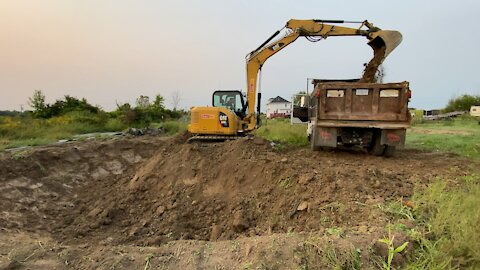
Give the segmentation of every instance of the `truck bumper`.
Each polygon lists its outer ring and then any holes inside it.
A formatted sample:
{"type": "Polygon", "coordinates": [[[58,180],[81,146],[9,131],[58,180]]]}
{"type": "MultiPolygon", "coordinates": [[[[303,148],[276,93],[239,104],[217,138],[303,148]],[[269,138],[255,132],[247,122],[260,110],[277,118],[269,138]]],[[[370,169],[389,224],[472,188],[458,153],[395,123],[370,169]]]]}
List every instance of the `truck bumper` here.
{"type": "MultiPolygon", "coordinates": [[[[375,137],[376,136],[380,136],[380,144],[383,145],[394,146],[400,148],[404,147],[406,135],[406,126],[399,124],[390,124],[374,125],[370,124],[369,126],[362,125],[358,126],[352,125],[354,123],[350,122],[349,125],[338,125],[338,122],[335,127],[321,124],[311,125],[308,130],[312,146],[312,148],[317,147],[337,147],[341,134],[343,139],[342,131],[344,128],[362,130],[373,130],[369,133],[374,135],[374,139],[379,137],[375,137]]],[[[363,135],[362,136],[364,143],[372,139],[372,135],[363,138],[363,135]]],[[[362,134],[368,134],[368,132],[359,132],[362,134]]],[[[348,142],[355,144],[355,142],[350,141],[348,142]]]]}

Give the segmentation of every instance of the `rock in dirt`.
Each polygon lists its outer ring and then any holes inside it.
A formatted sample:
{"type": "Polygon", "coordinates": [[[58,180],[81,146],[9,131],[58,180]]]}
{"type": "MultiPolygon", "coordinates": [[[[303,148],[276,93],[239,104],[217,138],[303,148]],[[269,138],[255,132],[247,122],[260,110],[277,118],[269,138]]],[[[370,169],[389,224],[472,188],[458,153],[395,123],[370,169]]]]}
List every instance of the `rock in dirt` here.
{"type": "Polygon", "coordinates": [[[211,229],[210,240],[210,241],[214,241],[218,240],[219,236],[220,238],[221,232],[220,227],[218,225],[214,224],[213,224],[211,229]]]}
{"type": "Polygon", "coordinates": [[[130,135],[137,136],[149,135],[153,136],[157,136],[161,134],[165,133],[165,129],[163,127],[157,128],[151,128],[148,127],[144,128],[129,128],[126,133],[130,135]]]}
{"type": "Polygon", "coordinates": [[[297,211],[304,211],[308,209],[309,207],[309,203],[306,201],[304,201],[300,203],[297,208],[297,211]]]}
{"type": "Polygon", "coordinates": [[[156,211],[155,212],[156,215],[160,216],[166,211],[166,207],[161,205],[162,206],[157,207],[156,211]]]}
{"type": "Polygon", "coordinates": [[[248,230],[249,224],[248,219],[246,218],[242,212],[236,212],[233,217],[232,222],[232,229],[237,233],[245,231],[247,228],[248,230]]]}
{"type": "Polygon", "coordinates": [[[298,183],[304,185],[305,185],[312,181],[313,179],[314,181],[315,176],[313,175],[304,174],[299,177],[298,183]]]}
{"type": "Polygon", "coordinates": [[[257,145],[264,145],[268,143],[269,142],[264,139],[260,137],[256,137],[253,139],[253,143],[257,145]]]}

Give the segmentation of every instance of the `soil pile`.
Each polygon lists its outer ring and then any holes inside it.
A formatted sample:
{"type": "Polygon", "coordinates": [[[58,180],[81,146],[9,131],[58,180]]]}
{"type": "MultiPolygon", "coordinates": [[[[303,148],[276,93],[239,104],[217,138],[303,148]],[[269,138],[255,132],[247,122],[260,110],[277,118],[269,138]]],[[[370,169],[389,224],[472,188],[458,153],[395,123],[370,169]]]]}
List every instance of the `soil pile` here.
{"type": "MultiPolygon", "coordinates": [[[[367,246],[380,238],[388,218],[376,205],[385,201],[406,200],[412,195],[414,185],[426,183],[435,177],[453,175],[470,170],[469,164],[455,156],[409,150],[400,151],[395,158],[374,157],[363,153],[338,151],[328,152],[315,152],[302,148],[279,150],[260,138],[208,144],[186,144],[183,137],[161,139],[150,137],[137,138],[87,142],[35,149],[27,153],[3,154],[0,158],[0,210],[0,230],[6,235],[32,234],[50,238],[63,245],[93,247],[88,251],[104,255],[102,246],[134,245],[164,247],[164,243],[175,243],[176,248],[196,249],[204,244],[185,244],[174,240],[207,240],[219,242],[220,249],[231,242],[222,240],[245,240],[244,252],[250,253],[252,243],[242,237],[263,237],[290,232],[332,233],[331,228],[341,228],[337,234],[346,234],[367,246]]],[[[174,254],[178,261],[168,265],[182,266],[182,255],[174,254]]],[[[271,245],[268,239],[262,239],[267,249],[271,245]]],[[[115,258],[126,259],[123,255],[114,254],[115,258]]],[[[226,253],[218,253],[219,258],[224,258],[226,253]]],[[[145,254],[137,254],[142,262],[145,254]]],[[[298,244],[288,243],[293,249],[298,244]]],[[[39,249],[35,239],[32,245],[39,249]]],[[[77,250],[71,254],[82,254],[77,250]]]]}
{"type": "Polygon", "coordinates": [[[370,209],[361,205],[382,202],[386,200],[407,200],[412,193],[414,182],[430,180],[444,170],[443,162],[438,165],[430,162],[430,172],[423,170],[425,163],[402,153],[395,159],[373,157],[360,153],[334,152],[312,152],[307,149],[298,149],[285,152],[276,151],[268,142],[260,139],[235,141],[211,144],[191,144],[179,143],[175,138],[156,142],[155,147],[124,144],[120,147],[114,143],[110,145],[99,145],[85,152],[78,150],[64,152],[61,157],[40,152],[30,157],[28,172],[36,179],[44,177],[42,182],[29,182],[29,186],[23,186],[12,180],[11,185],[21,189],[34,190],[35,196],[22,199],[21,204],[36,213],[33,218],[41,218],[42,222],[31,222],[30,215],[23,215],[24,221],[20,224],[9,226],[20,227],[33,223],[28,229],[53,231],[59,241],[74,242],[89,240],[102,241],[108,239],[116,244],[133,243],[145,245],[157,245],[177,239],[216,240],[234,239],[240,236],[251,236],[292,231],[300,232],[319,231],[332,226],[361,226],[367,222],[371,226],[383,221],[375,218],[369,219],[370,209]]]}

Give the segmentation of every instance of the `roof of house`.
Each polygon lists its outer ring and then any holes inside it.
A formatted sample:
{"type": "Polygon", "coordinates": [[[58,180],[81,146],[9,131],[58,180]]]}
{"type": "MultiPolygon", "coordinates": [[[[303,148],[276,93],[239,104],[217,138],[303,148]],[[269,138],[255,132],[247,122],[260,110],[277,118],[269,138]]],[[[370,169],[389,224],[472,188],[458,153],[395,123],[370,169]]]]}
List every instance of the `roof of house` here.
{"type": "Polygon", "coordinates": [[[279,96],[276,97],[271,99],[269,99],[268,103],[289,103],[291,102],[279,96]]]}

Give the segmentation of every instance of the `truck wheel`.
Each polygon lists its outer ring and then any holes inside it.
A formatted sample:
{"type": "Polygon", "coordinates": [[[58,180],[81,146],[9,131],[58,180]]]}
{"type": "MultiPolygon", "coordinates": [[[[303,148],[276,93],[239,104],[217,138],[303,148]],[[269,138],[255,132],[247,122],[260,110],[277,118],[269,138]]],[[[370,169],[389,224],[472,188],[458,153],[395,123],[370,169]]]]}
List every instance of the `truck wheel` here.
{"type": "Polygon", "coordinates": [[[315,144],[316,140],[316,135],[317,133],[315,127],[312,132],[308,137],[309,137],[310,145],[311,150],[314,151],[320,151],[321,149],[321,147],[315,144]]]}
{"type": "Polygon", "coordinates": [[[384,152],[385,150],[385,146],[383,145],[381,145],[381,136],[374,135],[372,142],[368,150],[369,154],[377,156],[381,156],[384,152]]]}
{"type": "Polygon", "coordinates": [[[315,140],[312,138],[310,141],[310,146],[312,147],[310,147],[312,151],[318,151],[322,150],[322,147],[317,145],[315,145],[315,140]]]}
{"type": "Polygon", "coordinates": [[[384,156],[386,157],[390,157],[394,156],[396,151],[396,147],[394,146],[388,145],[386,146],[385,147],[384,156]]]}

